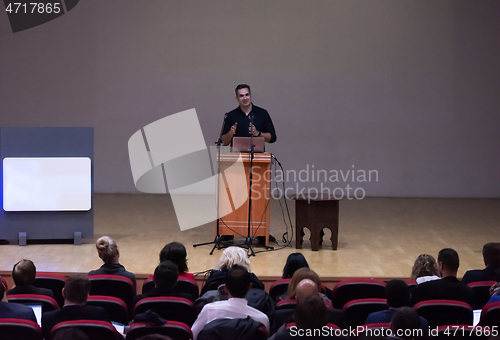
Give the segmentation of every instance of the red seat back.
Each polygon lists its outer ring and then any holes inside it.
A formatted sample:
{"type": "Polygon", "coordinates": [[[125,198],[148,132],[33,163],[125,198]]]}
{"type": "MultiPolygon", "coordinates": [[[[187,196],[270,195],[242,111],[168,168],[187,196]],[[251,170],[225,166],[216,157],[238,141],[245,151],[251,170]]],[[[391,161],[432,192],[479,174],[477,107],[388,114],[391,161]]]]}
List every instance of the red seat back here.
{"type": "Polygon", "coordinates": [[[162,325],[146,322],[141,322],[132,324],[129,329],[127,333],[126,340],[134,340],[138,339],[143,336],[150,334],[159,334],[171,337],[172,339],[179,340],[188,340],[192,339],[192,333],[190,327],[183,323],[175,321],[168,321],[162,325]]]}
{"type": "Polygon", "coordinates": [[[428,300],[417,303],[414,307],[418,314],[427,320],[431,329],[439,326],[456,324],[471,325],[473,324],[473,311],[471,306],[465,302],[452,300],[428,300]]]}
{"type": "Polygon", "coordinates": [[[38,324],[32,321],[21,319],[9,318],[0,319],[0,338],[16,339],[29,340],[42,340],[43,337],[41,329],[38,324]]]}
{"type": "Polygon", "coordinates": [[[333,308],[342,309],[347,302],[358,299],[375,298],[385,299],[385,282],[379,280],[368,278],[359,278],[357,279],[343,280],[336,284],[333,290],[333,301],[332,299],[333,308]]]}

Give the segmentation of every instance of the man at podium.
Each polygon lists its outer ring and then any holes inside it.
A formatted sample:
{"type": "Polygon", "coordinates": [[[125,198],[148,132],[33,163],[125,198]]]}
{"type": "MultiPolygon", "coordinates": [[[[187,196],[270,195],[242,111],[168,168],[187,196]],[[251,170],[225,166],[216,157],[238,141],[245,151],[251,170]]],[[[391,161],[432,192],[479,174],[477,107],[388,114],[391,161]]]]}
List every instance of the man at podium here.
{"type": "Polygon", "coordinates": [[[224,127],[221,138],[224,145],[228,145],[231,143],[234,136],[239,137],[250,137],[250,133],[255,137],[263,137],[265,142],[272,143],[276,142],[276,135],[273,123],[269,114],[266,110],[257,106],[253,105],[251,98],[251,88],[246,84],[239,84],[235,90],[236,96],[239,106],[226,114],[224,127]],[[253,126],[251,123],[251,118],[253,115],[253,126]]]}

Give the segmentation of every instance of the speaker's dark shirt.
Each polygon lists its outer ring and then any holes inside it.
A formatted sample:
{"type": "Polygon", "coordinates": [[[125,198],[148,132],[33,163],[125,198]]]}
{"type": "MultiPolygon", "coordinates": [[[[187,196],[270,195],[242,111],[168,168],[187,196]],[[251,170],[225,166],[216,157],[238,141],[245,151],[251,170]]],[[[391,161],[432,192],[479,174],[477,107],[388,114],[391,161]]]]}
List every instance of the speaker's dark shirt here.
{"type": "Polygon", "coordinates": [[[226,120],[223,131],[223,135],[229,132],[230,128],[237,122],[237,127],[235,137],[250,137],[249,128],[251,120],[250,116],[253,112],[253,123],[257,131],[262,132],[266,132],[271,134],[271,139],[269,143],[274,143],[276,140],[276,134],[274,126],[269,113],[264,109],[252,104],[252,110],[248,116],[243,112],[239,106],[235,109],[227,113],[226,120]]]}

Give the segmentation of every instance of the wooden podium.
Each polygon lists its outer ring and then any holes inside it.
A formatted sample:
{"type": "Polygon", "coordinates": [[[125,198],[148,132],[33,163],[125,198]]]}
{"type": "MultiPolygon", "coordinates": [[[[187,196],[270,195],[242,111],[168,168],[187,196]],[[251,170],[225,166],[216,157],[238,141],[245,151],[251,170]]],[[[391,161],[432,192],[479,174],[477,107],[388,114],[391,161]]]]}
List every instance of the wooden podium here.
{"type": "MultiPolygon", "coordinates": [[[[249,189],[250,153],[228,152],[221,152],[220,157],[220,184],[218,182],[221,198],[227,194],[229,200],[219,200],[219,211],[232,211],[219,219],[219,231],[220,235],[238,235],[247,237],[248,233],[248,218],[249,202],[248,197],[249,189]],[[245,172],[245,177],[240,172],[231,171],[231,166],[241,158],[245,172]],[[231,197],[231,193],[237,193],[238,197],[246,197],[246,201],[240,206],[235,209],[234,205],[235,197],[231,197]]],[[[270,193],[270,179],[271,157],[270,153],[255,153],[253,161],[252,194],[252,204],[250,230],[250,237],[261,236],[265,236],[266,247],[269,245],[270,209],[269,205],[270,193]]]]}

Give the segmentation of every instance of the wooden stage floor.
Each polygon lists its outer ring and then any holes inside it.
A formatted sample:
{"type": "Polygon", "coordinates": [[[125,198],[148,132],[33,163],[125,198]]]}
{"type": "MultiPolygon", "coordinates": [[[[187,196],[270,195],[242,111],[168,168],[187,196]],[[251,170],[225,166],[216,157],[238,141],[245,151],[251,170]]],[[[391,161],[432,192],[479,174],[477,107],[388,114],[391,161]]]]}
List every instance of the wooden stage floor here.
{"type": "MultiPolygon", "coordinates": [[[[307,240],[300,252],[304,254],[310,265],[320,276],[340,278],[357,276],[387,278],[408,278],[414,261],[420,253],[428,253],[436,257],[440,248],[451,247],[458,251],[460,258],[459,277],[469,269],[484,267],[481,251],[484,243],[500,241],[500,199],[436,199],[414,198],[366,198],[362,200],[344,200],[340,201],[339,248],[333,252],[329,238],[330,234],[327,230],[322,250],[312,253],[307,240]]],[[[69,273],[85,273],[100,266],[101,262],[96,253],[94,242],[99,236],[108,235],[116,240],[120,250],[121,262],[128,270],[138,274],[151,274],[158,263],[158,253],[167,242],[178,241],[187,247],[189,272],[200,272],[214,267],[223,250],[217,250],[210,256],[211,245],[193,248],[193,244],[212,241],[215,233],[214,223],[186,231],[180,231],[169,195],[131,195],[99,194],[95,197],[95,226],[93,239],[85,239],[82,247],[69,244],[32,244],[25,247],[14,245],[0,245],[0,272],[10,272],[13,264],[25,257],[35,262],[38,271],[45,271],[69,273]]],[[[292,247],[277,251],[259,253],[251,258],[252,270],[259,276],[280,276],[286,258],[291,252],[296,252],[294,239],[292,247]]],[[[285,227],[278,202],[273,201],[271,205],[271,234],[281,241],[285,227]]],[[[294,202],[289,200],[292,222],[295,223],[294,202]]]]}

